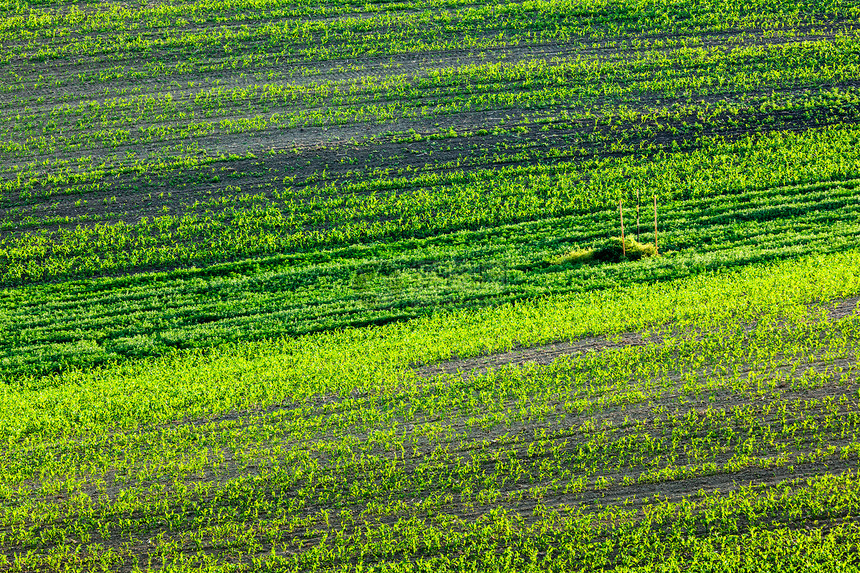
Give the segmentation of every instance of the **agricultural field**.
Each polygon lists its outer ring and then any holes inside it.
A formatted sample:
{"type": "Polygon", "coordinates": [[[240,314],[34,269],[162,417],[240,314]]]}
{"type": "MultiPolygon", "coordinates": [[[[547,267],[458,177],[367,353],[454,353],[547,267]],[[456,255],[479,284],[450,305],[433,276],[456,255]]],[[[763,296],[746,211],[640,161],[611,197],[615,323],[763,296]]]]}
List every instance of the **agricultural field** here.
{"type": "Polygon", "coordinates": [[[333,1],[277,0],[136,1],[0,0],[0,571],[835,571],[860,570],[860,385],[857,361],[860,333],[860,6],[855,0],[498,0],[333,1]],[[618,256],[621,210],[629,243],[651,257],[618,256]]]}

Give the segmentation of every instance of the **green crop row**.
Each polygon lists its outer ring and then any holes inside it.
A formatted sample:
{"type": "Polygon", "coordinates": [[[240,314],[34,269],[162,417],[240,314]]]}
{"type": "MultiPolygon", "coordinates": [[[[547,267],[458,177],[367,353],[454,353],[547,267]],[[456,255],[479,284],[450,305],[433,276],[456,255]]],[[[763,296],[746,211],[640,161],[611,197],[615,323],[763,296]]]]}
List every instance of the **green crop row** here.
{"type": "MultiPolygon", "coordinates": [[[[451,138],[455,143],[474,142],[470,147],[481,149],[484,138],[488,139],[482,154],[474,153],[472,157],[458,156],[456,162],[424,165],[413,170],[487,168],[495,164],[541,160],[550,157],[555,160],[588,157],[592,154],[628,152],[632,149],[656,151],[667,146],[653,143],[658,136],[672,138],[688,149],[696,146],[695,139],[702,135],[765,127],[769,130],[793,129],[799,121],[811,126],[853,121],[857,113],[857,97],[852,90],[833,89],[816,93],[747,99],[740,107],[723,103],[690,105],[676,104],[664,109],[636,110],[624,106],[616,111],[601,115],[564,113],[559,116],[538,118],[536,124],[497,126],[492,129],[462,132],[443,131],[422,135],[414,131],[393,136],[396,143],[425,142],[451,138]],[[538,134],[552,139],[553,145],[549,150],[541,139],[521,141],[522,130],[539,129],[538,134]]],[[[141,158],[136,152],[114,153],[95,162],[91,155],[72,160],[48,159],[11,168],[0,186],[12,204],[16,193],[19,201],[44,201],[59,195],[87,195],[108,189],[105,179],[134,177],[142,184],[152,187],[152,176],[157,173],[167,185],[179,187],[203,175],[192,171],[215,163],[244,159],[237,155],[214,157],[201,156],[201,148],[192,145],[170,150],[168,155],[153,155],[141,158]],[[184,173],[168,176],[181,169],[184,173]]],[[[384,174],[409,174],[414,168],[407,162],[405,167],[375,167],[362,175],[366,178],[377,178],[384,174]]],[[[8,225],[20,221],[23,205],[7,210],[8,225]]],[[[303,182],[288,176],[284,180],[300,186],[303,182]]],[[[326,180],[324,172],[312,178],[326,180]]],[[[398,165],[405,160],[402,156],[394,159],[398,165]]],[[[341,164],[352,160],[341,156],[341,164]]],[[[66,219],[65,223],[75,223],[75,219],[66,219]]]]}
{"type": "Polygon", "coordinates": [[[61,568],[96,570],[127,566],[222,567],[288,570],[457,568],[471,562],[504,570],[529,566],[596,569],[687,562],[692,549],[737,565],[746,551],[761,551],[786,568],[785,557],[801,542],[820,548],[814,559],[850,564],[856,546],[857,472],[857,317],[829,319],[825,301],[860,293],[856,251],[676,281],[433,316],[408,323],[223,348],[56,376],[56,383],[41,389],[6,386],[0,404],[3,435],[0,535],[10,570],[61,568]],[[546,366],[498,369],[484,374],[418,377],[412,365],[548,341],[637,330],[645,345],[575,355],[546,366]],[[779,477],[775,486],[742,485],[749,470],[779,477]],[[684,495],[653,495],[671,488],[686,488],[684,495]]]}
{"type": "Polygon", "coordinates": [[[659,155],[646,162],[632,156],[566,164],[514,166],[499,171],[434,172],[401,179],[382,179],[298,187],[278,194],[279,199],[255,194],[227,196],[195,203],[190,212],[143,219],[135,224],[103,224],[53,232],[31,231],[5,238],[7,283],[119,272],[130,276],[22,288],[8,286],[0,298],[4,315],[0,332],[0,370],[5,378],[159,354],[174,348],[199,348],[221,343],[404,320],[437,310],[490,305],[526,298],[658,280],[766,261],[853,248],[860,218],[854,199],[857,175],[853,129],[833,128],[796,135],[780,134],[733,142],[713,140],[692,152],[659,155]],[[552,265],[548,261],[571,249],[588,247],[619,232],[616,201],[622,198],[627,208],[628,234],[653,241],[650,200],[655,191],[659,199],[659,247],[669,257],[619,265],[552,265]],[[199,264],[200,269],[134,276],[138,270],[199,264]],[[634,223],[635,189],[642,199],[640,224],[634,223]],[[350,243],[380,241],[360,248],[350,243]],[[345,235],[360,228],[367,234],[345,235]]]}
{"type": "MultiPolygon", "coordinates": [[[[856,182],[754,192],[724,197],[721,203],[708,200],[685,201],[661,206],[661,249],[677,252],[661,259],[616,265],[552,265],[546,262],[566,249],[586,246],[617,230],[615,212],[609,211],[497,227],[490,230],[462,231],[421,239],[395,240],[362,248],[346,247],[211,266],[195,270],[7,289],[0,300],[6,318],[0,339],[2,370],[6,377],[164,353],[171,348],[204,347],[230,341],[254,339],[414,318],[437,309],[487,305],[553,293],[576,292],[668,278],[807,254],[852,248],[860,218],[853,201],[856,182]]],[[[653,237],[645,222],[642,241],[653,237]]]]}
{"type": "MultiPolygon", "coordinates": [[[[40,156],[86,149],[126,147],[132,145],[307,126],[338,125],[443,116],[465,111],[525,109],[541,109],[560,105],[577,110],[588,110],[602,97],[626,102],[634,97],[669,98],[737,93],[746,91],[812,87],[843,82],[857,75],[856,38],[852,35],[791,45],[682,49],[670,56],[661,52],[615,61],[588,59],[550,64],[542,60],[481,65],[435,72],[425,78],[402,75],[358,80],[341,87],[333,83],[298,86],[271,84],[242,88],[211,88],[175,100],[172,92],[59,105],[47,113],[15,113],[5,118],[16,138],[4,141],[1,149],[11,157],[40,156]]],[[[586,111],[582,118],[595,118],[593,111],[586,111]]]]}
{"type": "Polygon", "coordinates": [[[656,193],[662,202],[678,198],[738,193],[750,189],[859,177],[852,151],[858,149],[856,129],[842,127],[795,134],[778,133],[729,143],[718,140],[705,141],[693,152],[658,156],[647,163],[636,156],[602,158],[583,163],[561,163],[442,175],[432,174],[411,179],[353,183],[331,190],[323,188],[308,198],[236,209],[145,218],[134,224],[103,224],[9,236],[0,241],[0,259],[5,264],[4,281],[29,281],[72,274],[94,274],[133,268],[159,267],[173,262],[188,264],[330,245],[377,240],[387,237],[423,235],[553,217],[608,207],[620,197],[629,197],[638,188],[647,197],[656,193]],[[409,192],[392,193],[386,190],[404,188],[409,192]]]}
{"type": "Polygon", "coordinates": [[[365,391],[376,383],[365,378],[377,368],[381,376],[395,365],[403,366],[508,349],[515,344],[526,346],[593,334],[621,332],[672,322],[685,326],[689,320],[711,320],[702,326],[710,328],[734,317],[750,321],[759,316],[761,304],[783,309],[805,309],[806,304],[856,294],[856,254],[847,252],[745,268],[726,274],[711,272],[673,282],[635,285],[507,304],[489,308],[436,314],[405,323],[396,323],[372,329],[355,329],[266,342],[240,343],[210,355],[206,350],[188,351],[177,355],[114,366],[118,377],[106,378],[103,369],[77,371],[20,381],[21,389],[5,385],[7,431],[16,434],[42,427],[67,432],[75,429],[66,416],[73,411],[88,417],[80,429],[107,423],[108,410],[89,400],[121,400],[133,409],[112,423],[130,424],[163,422],[186,415],[194,417],[278,402],[284,393],[250,376],[241,384],[237,377],[260,369],[272,355],[300,361],[296,366],[272,371],[283,371],[284,383],[299,384],[288,391],[300,401],[316,395],[347,395],[358,388],[365,391]],[[229,391],[233,397],[214,410],[204,404],[194,406],[195,400],[209,394],[197,384],[210,384],[214,395],[229,391]],[[213,379],[194,377],[198,368],[225,369],[213,379]],[[156,393],[138,408],[130,395],[156,393]],[[22,388],[41,379],[50,389],[29,391],[22,388]],[[160,376],[173,377],[175,384],[161,384],[160,376]],[[69,402],[69,407],[55,407],[54,400],[69,402]],[[427,345],[425,336],[432,336],[439,344],[427,345]],[[137,418],[157,403],[162,404],[142,418],[137,418]],[[81,388],[93,387],[92,393],[80,393],[81,388]],[[412,329],[425,329],[426,334],[412,333],[412,329]]]}
{"type": "Polygon", "coordinates": [[[765,0],[742,6],[724,2],[712,2],[706,7],[700,3],[680,2],[658,7],[652,4],[636,7],[600,0],[586,4],[569,2],[514,2],[463,6],[426,2],[393,5],[388,11],[361,8],[357,15],[347,5],[339,7],[342,12],[310,9],[305,17],[290,14],[276,3],[267,3],[273,10],[256,13],[243,12],[240,4],[217,2],[149,9],[153,14],[106,5],[106,9],[58,11],[30,9],[26,15],[4,15],[0,21],[0,36],[8,52],[7,61],[25,57],[36,61],[108,54],[129,55],[167,50],[184,54],[246,52],[273,52],[287,57],[298,52],[306,59],[446,48],[454,39],[462,46],[490,46],[498,42],[565,40],[585,36],[597,38],[644,34],[658,29],[661,33],[698,34],[746,28],[799,26],[807,23],[818,15],[854,17],[858,8],[848,1],[807,1],[796,7],[793,14],[765,0]],[[219,18],[218,14],[238,14],[239,18],[219,18]],[[225,12],[220,12],[220,4],[230,5],[225,12]],[[497,42],[488,39],[501,33],[497,42]],[[514,37],[504,39],[505,31],[514,37]]]}
{"type": "MultiPolygon", "coordinates": [[[[462,66],[429,70],[426,75],[411,76],[406,74],[297,84],[269,83],[239,87],[219,86],[188,93],[154,93],[59,104],[45,114],[20,115],[20,106],[16,115],[7,117],[6,121],[44,120],[32,130],[41,133],[48,118],[54,131],[61,128],[57,121],[66,118],[67,127],[120,126],[182,119],[188,117],[207,118],[296,106],[328,107],[353,105],[357,108],[395,100],[405,111],[411,107],[428,106],[438,107],[442,101],[453,101],[468,109],[504,109],[513,103],[539,107],[553,101],[564,101],[570,107],[586,106],[600,97],[626,98],[644,93],[666,97],[688,90],[699,94],[745,92],[752,86],[759,90],[811,84],[826,84],[856,75],[856,34],[851,33],[824,40],[782,44],[730,47],[716,46],[627,54],[605,59],[578,56],[549,62],[543,59],[462,66]]],[[[298,120],[283,119],[283,123],[303,123],[298,120]]],[[[26,99],[11,104],[27,104],[26,99]]]]}

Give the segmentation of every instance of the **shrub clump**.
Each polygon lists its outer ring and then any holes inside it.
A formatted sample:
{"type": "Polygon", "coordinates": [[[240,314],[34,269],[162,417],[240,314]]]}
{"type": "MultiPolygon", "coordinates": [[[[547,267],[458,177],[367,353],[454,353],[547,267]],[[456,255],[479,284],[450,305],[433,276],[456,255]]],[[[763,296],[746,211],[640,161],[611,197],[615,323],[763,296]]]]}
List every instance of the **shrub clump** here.
{"type": "Polygon", "coordinates": [[[625,260],[634,261],[658,255],[654,245],[650,243],[642,243],[626,237],[623,244],[619,237],[613,237],[588,249],[576,249],[549,260],[550,264],[580,264],[594,262],[620,262],[625,260]]]}

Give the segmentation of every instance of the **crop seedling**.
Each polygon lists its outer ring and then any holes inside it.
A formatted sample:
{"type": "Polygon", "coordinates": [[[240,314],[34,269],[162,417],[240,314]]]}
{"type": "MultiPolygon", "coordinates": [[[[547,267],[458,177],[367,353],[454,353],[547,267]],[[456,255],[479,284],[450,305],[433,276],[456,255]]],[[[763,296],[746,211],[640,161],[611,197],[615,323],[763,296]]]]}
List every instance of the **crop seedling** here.
{"type": "Polygon", "coordinates": [[[651,570],[838,571],[856,569],[859,550],[858,348],[860,131],[860,10],[855,1],[678,0],[660,3],[417,0],[411,3],[210,0],[204,3],[0,2],[0,443],[0,571],[560,571],[651,570]],[[653,238],[646,219],[650,193],[654,220],[653,238]]]}

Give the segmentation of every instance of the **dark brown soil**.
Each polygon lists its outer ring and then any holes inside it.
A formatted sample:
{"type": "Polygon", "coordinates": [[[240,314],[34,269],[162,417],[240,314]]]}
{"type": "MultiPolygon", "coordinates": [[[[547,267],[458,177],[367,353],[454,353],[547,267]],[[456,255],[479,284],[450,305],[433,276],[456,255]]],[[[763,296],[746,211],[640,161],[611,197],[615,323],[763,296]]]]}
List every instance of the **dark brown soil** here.
{"type": "MultiPolygon", "coordinates": [[[[587,337],[569,341],[560,341],[555,343],[512,350],[508,352],[461,359],[456,359],[434,364],[419,366],[414,371],[421,377],[430,378],[445,374],[457,374],[463,377],[469,377],[484,374],[490,370],[506,366],[521,366],[529,363],[544,365],[551,363],[562,356],[569,356],[606,349],[634,346],[644,346],[649,343],[660,342],[656,337],[645,339],[637,332],[628,332],[613,336],[607,335],[587,337]]],[[[860,297],[850,297],[821,305],[827,312],[830,320],[837,321],[860,313],[860,297]]]]}
{"type": "Polygon", "coordinates": [[[416,369],[416,373],[422,377],[432,377],[442,374],[458,374],[465,377],[483,374],[489,370],[505,366],[519,366],[529,363],[543,365],[551,363],[561,356],[568,356],[588,352],[594,352],[609,348],[618,348],[628,346],[643,346],[648,342],[637,333],[625,333],[620,336],[620,342],[611,341],[605,336],[588,337],[576,340],[514,350],[505,353],[448,361],[438,364],[422,366],[416,369]]]}

